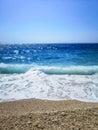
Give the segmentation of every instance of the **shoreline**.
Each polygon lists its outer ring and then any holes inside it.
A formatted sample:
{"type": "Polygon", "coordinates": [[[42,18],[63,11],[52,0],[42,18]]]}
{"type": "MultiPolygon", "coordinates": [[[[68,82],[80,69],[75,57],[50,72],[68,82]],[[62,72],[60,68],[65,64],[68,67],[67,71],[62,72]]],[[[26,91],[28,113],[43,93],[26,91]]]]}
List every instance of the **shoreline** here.
{"type": "Polygon", "coordinates": [[[93,102],[85,102],[74,100],[68,100],[54,101],[48,100],[30,99],[25,99],[23,100],[12,101],[6,102],[0,102],[0,130],[6,130],[4,129],[11,130],[42,130],[40,129],[47,130],[93,130],[98,130],[98,103],[93,102]]]}

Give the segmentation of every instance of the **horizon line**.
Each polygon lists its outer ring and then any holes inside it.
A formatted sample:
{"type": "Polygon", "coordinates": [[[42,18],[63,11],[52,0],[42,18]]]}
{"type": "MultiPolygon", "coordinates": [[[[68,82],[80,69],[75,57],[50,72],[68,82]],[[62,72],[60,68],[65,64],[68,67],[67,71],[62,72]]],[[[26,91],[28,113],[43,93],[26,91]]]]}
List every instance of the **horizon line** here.
{"type": "Polygon", "coordinates": [[[7,42],[0,42],[0,44],[98,44],[98,42],[12,42],[14,43],[10,42],[11,43],[7,42]]]}

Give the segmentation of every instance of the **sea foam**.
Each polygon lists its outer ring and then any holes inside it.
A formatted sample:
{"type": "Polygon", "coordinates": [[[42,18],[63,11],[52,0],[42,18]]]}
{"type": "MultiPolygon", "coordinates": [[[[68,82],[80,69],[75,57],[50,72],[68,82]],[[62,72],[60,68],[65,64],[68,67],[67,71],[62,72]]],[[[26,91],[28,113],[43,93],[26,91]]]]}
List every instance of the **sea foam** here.
{"type": "Polygon", "coordinates": [[[75,99],[83,101],[96,102],[98,102],[98,74],[90,75],[67,75],[69,74],[63,75],[49,75],[39,70],[33,70],[31,69],[25,73],[21,74],[0,74],[0,101],[7,101],[12,100],[25,99],[34,98],[39,99],[58,100],[64,100],[71,99],[71,100],[75,99]]]}
{"type": "Polygon", "coordinates": [[[98,102],[98,44],[63,44],[59,43],[61,44],[16,44],[10,45],[0,44],[0,101],[16,100],[20,99],[37,98],[41,99],[58,100],[74,99],[81,100],[85,101],[98,102]]]}

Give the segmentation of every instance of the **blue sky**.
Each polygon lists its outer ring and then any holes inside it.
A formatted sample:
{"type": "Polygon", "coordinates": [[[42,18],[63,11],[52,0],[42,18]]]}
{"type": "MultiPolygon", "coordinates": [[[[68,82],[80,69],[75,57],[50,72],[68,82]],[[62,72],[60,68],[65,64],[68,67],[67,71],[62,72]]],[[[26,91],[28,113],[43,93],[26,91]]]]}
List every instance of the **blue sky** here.
{"type": "Polygon", "coordinates": [[[94,42],[98,43],[98,0],[0,0],[0,42],[15,43],[38,43],[61,42],[65,42],[69,43],[76,42],[94,42]]]}

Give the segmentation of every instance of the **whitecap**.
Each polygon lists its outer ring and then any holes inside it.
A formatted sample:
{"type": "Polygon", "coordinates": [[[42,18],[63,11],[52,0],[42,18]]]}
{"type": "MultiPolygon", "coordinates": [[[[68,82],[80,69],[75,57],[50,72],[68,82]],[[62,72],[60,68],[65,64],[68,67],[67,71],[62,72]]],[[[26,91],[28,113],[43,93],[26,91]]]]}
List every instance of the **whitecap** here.
{"type": "Polygon", "coordinates": [[[14,50],[14,52],[17,56],[19,54],[19,50],[14,50]]]}
{"type": "Polygon", "coordinates": [[[30,70],[23,74],[0,74],[0,101],[17,100],[21,99],[25,99],[34,98],[39,99],[58,100],[64,100],[73,99],[90,102],[98,102],[98,77],[97,73],[96,75],[50,75],[43,73],[43,72],[36,69],[30,69],[30,70]]]}

